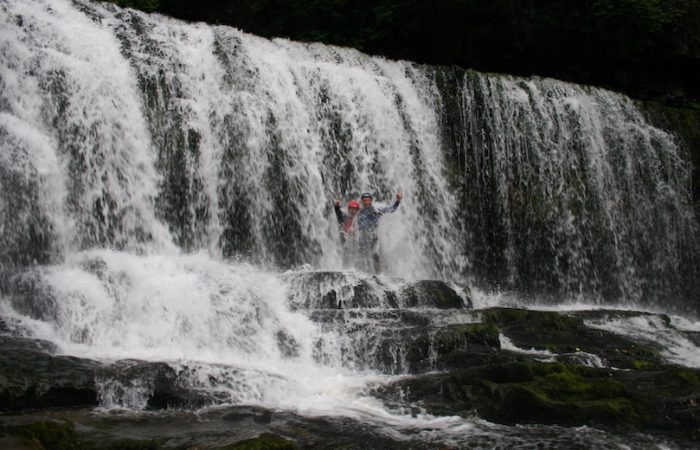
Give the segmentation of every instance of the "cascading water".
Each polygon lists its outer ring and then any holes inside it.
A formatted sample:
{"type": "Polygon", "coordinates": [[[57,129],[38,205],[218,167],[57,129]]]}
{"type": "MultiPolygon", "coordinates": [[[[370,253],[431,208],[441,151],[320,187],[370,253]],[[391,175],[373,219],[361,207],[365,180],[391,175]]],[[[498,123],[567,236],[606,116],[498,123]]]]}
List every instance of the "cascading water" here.
{"type": "MultiPolygon", "coordinates": [[[[331,207],[333,200],[371,190],[379,200],[391,201],[398,190],[422,205],[443,204],[438,215],[427,217],[411,206],[385,218],[380,231],[388,274],[401,274],[396,286],[417,278],[461,276],[463,261],[450,247],[456,238],[455,200],[443,177],[435,102],[436,90],[422,70],[411,65],[373,59],[353,51],[267,41],[226,28],[188,25],[89,2],[3,2],[2,76],[3,208],[3,229],[3,316],[17,318],[32,336],[55,342],[63,352],[107,360],[134,358],[200,367],[185,382],[212,392],[226,392],[223,401],[297,407],[312,400],[309,409],[340,408],[363,400],[358,395],[377,374],[354,371],[375,367],[353,348],[359,339],[374,354],[372,337],[344,336],[337,327],[320,327],[288,306],[294,276],[261,270],[260,265],[340,269],[340,241],[331,207]],[[257,267],[221,258],[252,261],[257,267]],[[328,383],[317,383],[320,370],[328,383]]],[[[102,400],[109,405],[140,407],[149,383],[102,380],[102,400]]]]}
{"type": "MultiPolygon", "coordinates": [[[[649,125],[630,99],[603,90],[538,79],[526,80],[389,61],[341,48],[258,38],[227,27],[189,24],[85,0],[0,0],[0,285],[2,316],[16,320],[30,336],[54,342],[62,352],[108,361],[131,359],[169,362],[189,386],[211,393],[218,403],[249,403],[321,414],[372,415],[394,425],[415,426],[420,420],[390,413],[366,393],[370,384],[411,370],[403,345],[411,337],[400,314],[381,314],[387,309],[410,306],[411,283],[429,278],[496,289],[598,302],[682,301],[698,282],[698,232],[689,194],[689,169],[671,135],[649,125]],[[379,202],[391,203],[397,191],[406,199],[395,213],[384,216],[378,233],[385,273],[378,277],[342,269],[342,247],[332,209],[333,201],[353,198],[370,190],[379,202]],[[329,307],[369,308],[369,312],[317,312],[320,302],[329,307]],[[367,304],[351,304],[360,294],[367,304]]],[[[100,380],[103,405],[140,408],[149,390],[148,382],[100,380]]],[[[434,325],[473,321],[466,312],[432,312],[425,322],[434,325]]],[[[471,427],[460,418],[430,421],[434,429],[471,427]]]]}
{"type": "Polygon", "coordinates": [[[630,99],[600,89],[579,87],[551,80],[524,80],[504,76],[494,77],[471,73],[456,81],[448,74],[442,74],[442,83],[455,99],[447,108],[450,119],[456,122],[446,130],[458,163],[468,249],[474,271],[492,282],[541,294],[548,291],[564,296],[630,303],[678,303],[679,297],[690,300],[678,306],[695,309],[698,271],[698,229],[689,190],[691,168],[681,154],[673,136],[649,125],[630,99]]]}

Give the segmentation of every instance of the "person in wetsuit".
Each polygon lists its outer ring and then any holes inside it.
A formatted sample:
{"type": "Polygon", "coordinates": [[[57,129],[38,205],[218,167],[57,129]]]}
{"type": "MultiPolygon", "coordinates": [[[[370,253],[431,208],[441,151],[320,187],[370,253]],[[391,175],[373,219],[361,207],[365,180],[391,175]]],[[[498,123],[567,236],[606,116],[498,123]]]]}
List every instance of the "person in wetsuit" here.
{"type": "Polygon", "coordinates": [[[336,216],[341,232],[341,237],[344,247],[343,261],[345,266],[349,266],[353,265],[357,258],[358,251],[356,218],[360,208],[360,204],[355,200],[350,200],[347,205],[348,213],[346,214],[341,210],[340,201],[336,199],[334,207],[336,216]]]}
{"type": "Polygon", "coordinates": [[[395,201],[393,205],[385,207],[377,207],[372,205],[373,199],[371,193],[363,193],[361,197],[362,208],[358,213],[356,219],[359,236],[359,250],[363,268],[368,271],[372,270],[376,273],[381,273],[381,262],[379,256],[377,230],[381,216],[388,213],[393,213],[399,207],[402,197],[402,193],[397,193],[395,201]],[[370,263],[370,257],[372,262],[370,263]]]}

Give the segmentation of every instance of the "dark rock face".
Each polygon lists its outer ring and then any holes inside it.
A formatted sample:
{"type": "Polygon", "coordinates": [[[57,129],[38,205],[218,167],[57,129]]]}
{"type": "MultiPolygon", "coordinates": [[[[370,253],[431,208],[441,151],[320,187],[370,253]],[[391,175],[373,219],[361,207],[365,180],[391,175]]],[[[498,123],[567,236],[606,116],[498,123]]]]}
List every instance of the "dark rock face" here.
{"type": "Polygon", "coordinates": [[[96,406],[98,402],[94,378],[94,372],[98,364],[94,361],[65,356],[52,356],[45,352],[52,347],[49,343],[0,335],[0,411],[12,411],[24,409],[50,407],[96,406]]]}

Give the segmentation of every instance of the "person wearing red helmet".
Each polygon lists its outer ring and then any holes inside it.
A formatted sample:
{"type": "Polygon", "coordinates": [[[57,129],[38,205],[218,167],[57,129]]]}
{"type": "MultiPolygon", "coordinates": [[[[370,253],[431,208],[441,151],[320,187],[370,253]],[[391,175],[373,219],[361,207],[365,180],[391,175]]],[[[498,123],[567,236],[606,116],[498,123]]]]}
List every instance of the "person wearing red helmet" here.
{"type": "Polygon", "coordinates": [[[355,200],[350,200],[347,205],[348,214],[345,214],[341,209],[339,200],[336,200],[334,207],[337,219],[342,231],[343,240],[346,241],[351,236],[354,231],[354,227],[353,226],[355,217],[360,209],[360,204],[355,200]]]}
{"type": "Polygon", "coordinates": [[[346,214],[341,210],[340,201],[336,199],[334,206],[335,211],[341,232],[341,238],[344,245],[343,262],[346,267],[354,266],[358,256],[358,242],[357,235],[356,218],[360,208],[359,202],[355,200],[350,200],[347,205],[348,214],[346,214]]]}

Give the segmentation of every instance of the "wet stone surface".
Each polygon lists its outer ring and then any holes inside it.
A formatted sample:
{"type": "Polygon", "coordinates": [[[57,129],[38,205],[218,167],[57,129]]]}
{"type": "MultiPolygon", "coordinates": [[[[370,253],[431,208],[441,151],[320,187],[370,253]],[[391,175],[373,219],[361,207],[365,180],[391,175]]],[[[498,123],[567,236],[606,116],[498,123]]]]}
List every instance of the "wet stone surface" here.
{"type": "MultiPolygon", "coordinates": [[[[228,379],[208,375],[207,385],[197,384],[199,367],[133,360],[102,362],[59,355],[51,343],[22,337],[3,319],[0,340],[0,443],[7,448],[59,448],[44,444],[50,440],[67,442],[65,448],[471,448],[536,444],[546,434],[550,448],[609,448],[610,442],[636,443],[639,448],[663,444],[671,448],[691,448],[700,437],[700,369],[671,362],[668,342],[657,342],[642,333],[629,337],[604,328],[610,323],[651,324],[662,332],[692,341],[698,333],[675,328],[668,316],[629,311],[592,311],[558,312],[505,308],[467,309],[411,308],[312,309],[307,313],[319,326],[342,333],[346,338],[348,365],[399,376],[370,387],[367,394],[382,403],[390,417],[315,417],[252,406],[233,406],[225,389],[213,389],[219,385],[237,388],[237,367],[221,366],[228,379]],[[586,435],[574,443],[570,429],[586,426],[586,435]],[[439,421],[457,421],[453,429],[434,429],[439,421]],[[120,408],[122,412],[93,409],[100,404],[120,408]],[[468,439],[463,436],[460,426],[469,428],[468,439]],[[392,420],[403,424],[397,429],[392,420]]],[[[298,357],[298,344],[289,336],[278,333],[277,343],[288,358],[298,357]]]]}

